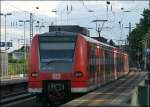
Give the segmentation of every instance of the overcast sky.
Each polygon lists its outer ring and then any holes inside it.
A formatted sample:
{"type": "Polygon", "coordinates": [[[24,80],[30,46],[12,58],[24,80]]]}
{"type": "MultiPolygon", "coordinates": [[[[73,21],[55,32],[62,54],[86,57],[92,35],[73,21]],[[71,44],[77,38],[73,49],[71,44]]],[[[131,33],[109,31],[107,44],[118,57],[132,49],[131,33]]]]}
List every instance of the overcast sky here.
{"type": "MultiPolygon", "coordinates": [[[[125,27],[129,26],[129,22],[132,22],[131,23],[134,28],[136,23],[139,23],[139,19],[142,18],[142,13],[144,9],[144,8],[148,8],[148,1],[137,1],[133,0],[129,1],[124,1],[120,0],[122,1],[111,1],[107,12],[107,6],[106,1],[53,1],[1,1],[1,13],[7,13],[11,12],[12,14],[11,16],[7,16],[7,41],[13,41],[13,46],[9,51],[16,49],[22,45],[21,41],[19,41],[19,39],[23,39],[23,24],[18,22],[20,20],[27,20],[30,18],[29,13],[33,13],[35,22],[34,21],[34,26],[38,25],[37,24],[36,21],[40,21],[39,25],[43,25],[48,26],[53,22],[55,24],[60,25],[60,24],[64,25],[68,24],[75,25],[73,24],[78,25],[89,28],[93,28],[94,29],[90,29],[91,35],[92,36],[98,36],[98,35],[95,30],[95,24],[90,21],[97,19],[102,19],[109,20],[104,24],[104,28],[102,29],[101,36],[108,38],[109,40],[112,39],[116,42],[116,40],[120,39],[126,39],[126,35],[128,34],[129,29],[124,28],[125,27]],[[119,21],[121,21],[121,25],[123,25],[123,29],[121,27],[119,23],[119,21]],[[56,9],[57,13],[51,11],[56,9]],[[89,10],[91,10],[94,12],[89,12],[89,10]],[[122,12],[124,11],[131,11],[129,12],[122,12]],[[39,9],[35,8],[39,6],[39,9]],[[68,12],[67,9],[67,5],[68,7],[68,12]],[[112,9],[111,11],[111,7],[112,5],[112,9]],[[72,6],[72,10],[71,12],[71,8],[72,6]],[[120,9],[123,8],[123,10],[120,9]]],[[[1,16],[1,41],[4,41],[4,16],[1,16]]],[[[48,27],[45,27],[40,29],[36,27],[34,27],[34,34],[39,33],[48,32],[48,27]]],[[[29,23],[26,23],[26,34],[27,44],[29,41],[29,23]]],[[[102,26],[102,22],[99,22],[98,25],[102,26]]]]}

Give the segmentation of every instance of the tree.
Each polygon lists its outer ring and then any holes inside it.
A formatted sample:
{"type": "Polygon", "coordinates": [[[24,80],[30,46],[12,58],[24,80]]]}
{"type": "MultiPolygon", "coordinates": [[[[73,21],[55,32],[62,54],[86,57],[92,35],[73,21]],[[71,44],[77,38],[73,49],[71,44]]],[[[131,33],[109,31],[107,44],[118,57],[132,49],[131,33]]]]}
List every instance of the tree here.
{"type": "Polygon", "coordinates": [[[150,9],[144,9],[143,14],[142,13],[143,18],[140,19],[140,23],[138,24],[136,24],[136,28],[134,29],[133,30],[130,34],[128,38],[129,43],[129,47],[128,52],[129,52],[130,64],[133,63],[137,62],[137,61],[139,62],[143,59],[141,58],[142,54],[142,49],[143,51],[142,47],[143,49],[142,43],[141,41],[143,40],[146,34],[147,33],[150,26],[149,24],[150,24],[149,20],[150,16],[150,9]]]}
{"type": "Polygon", "coordinates": [[[108,42],[111,46],[115,46],[115,44],[112,39],[108,42]]]}

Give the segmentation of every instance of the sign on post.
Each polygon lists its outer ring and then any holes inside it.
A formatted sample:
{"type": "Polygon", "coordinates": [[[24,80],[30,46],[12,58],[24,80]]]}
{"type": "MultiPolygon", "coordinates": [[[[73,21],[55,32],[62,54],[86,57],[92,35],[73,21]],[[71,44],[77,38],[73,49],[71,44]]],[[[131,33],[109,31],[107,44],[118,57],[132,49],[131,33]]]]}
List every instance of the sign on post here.
{"type": "Polygon", "coordinates": [[[5,47],[5,42],[0,42],[0,47],[5,47]]]}
{"type": "Polygon", "coordinates": [[[150,54],[150,49],[146,49],[144,52],[145,57],[146,56],[149,56],[150,54]]]}
{"type": "Polygon", "coordinates": [[[0,42],[0,47],[12,47],[12,42],[0,42]]]}

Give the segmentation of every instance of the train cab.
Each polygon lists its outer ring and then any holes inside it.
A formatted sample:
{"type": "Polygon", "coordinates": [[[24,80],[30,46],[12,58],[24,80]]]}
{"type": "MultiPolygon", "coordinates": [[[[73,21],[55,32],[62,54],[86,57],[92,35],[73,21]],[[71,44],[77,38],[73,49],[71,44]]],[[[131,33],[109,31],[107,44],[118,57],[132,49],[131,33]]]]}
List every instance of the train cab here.
{"type": "Polygon", "coordinates": [[[36,94],[38,102],[48,102],[52,103],[66,100],[70,97],[72,93],[86,93],[95,89],[100,86],[109,82],[117,79],[128,71],[127,65],[128,63],[128,58],[127,54],[119,52],[116,48],[98,41],[89,37],[89,33],[86,29],[75,26],[50,26],[50,32],[35,35],[32,40],[32,43],[29,52],[28,64],[29,72],[29,87],[28,89],[30,93],[36,94]]]}

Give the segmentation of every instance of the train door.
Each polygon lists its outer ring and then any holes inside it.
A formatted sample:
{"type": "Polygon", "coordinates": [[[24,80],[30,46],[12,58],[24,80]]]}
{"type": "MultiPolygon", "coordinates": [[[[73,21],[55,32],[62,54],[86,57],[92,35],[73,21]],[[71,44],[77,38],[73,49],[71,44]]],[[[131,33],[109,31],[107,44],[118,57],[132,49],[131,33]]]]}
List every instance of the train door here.
{"type": "Polygon", "coordinates": [[[97,60],[98,56],[97,55],[97,47],[98,46],[94,45],[94,48],[93,53],[94,51],[93,55],[94,53],[93,58],[93,65],[94,69],[93,67],[94,71],[93,69],[94,73],[94,82],[95,86],[97,86],[98,78],[98,69],[97,64],[98,66],[97,60]]]}
{"type": "Polygon", "coordinates": [[[108,81],[112,80],[111,79],[111,53],[112,52],[108,51],[108,81]]]}
{"type": "Polygon", "coordinates": [[[115,78],[114,71],[115,73],[114,68],[114,53],[115,52],[111,51],[111,80],[114,80],[115,78]]]}
{"type": "Polygon", "coordinates": [[[101,83],[100,80],[100,46],[97,46],[97,57],[96,61],[97,65],[97,83],[99,87],[101,83]]]}
{"type": "Polygon", "coordinates": [[[117,53],[116,58],[116,68],[117,76],[117,80],[119,77],[119,53],[117,53]]]}
{"type": "Polygon", "coordinates": [[[89,82],[88,80],[90,87],[93,83],[93,78],[92,69],[93,71],[92,66],[93,61],[92,58],[92,53],[93,55],[92,50],[90,43],[88,43],[88,56],[87,54],[88,58],[88,66],[87,64],[88,70],[88,78],[89,82]]]}
{"type": "Polygon", "coordinates": [[[117,53],[117,78],[119,78],[121,74],[120,75],[121,71],[121,63],[120,65],[121,62],[120,57],[121,59],[120,54],[121,53],[117,53]]]}
{"type": "Polygon", "coordinates": [[[104,84],[105,78],[104,80],[105,75],[104,68],[104,51],[101,47],[100,49],[100,79],[101,85],[104,84]]]}
{"type": "Polygon", "coordinates": [[[108,78],[107,76],[109,82],[111,79],[111,68],[110,70],[111,66],[111,60],[110,55],[111,57],[110,51],[107,51],[107,56],[108,54],[107,59],[107,69],[108,67],[107,72],[108,78]]]}
{"type": "Polygon", "coordinates": [[[115,79],[117,79],[117,54],[115,50],[114,52],[114,71],[115,79]]]}
{"type": "Polygon", "coordinates": [[[105,78],[105,82],[108,82],[109,80],[109,54],[108,50],[105,50],[105,75],[106,73],[105,78]]]}
{"type": "Polygon", "coordinates": [[[128,66],[128,55],[126,53],[124,56],[124,71],[126,75],[129,71],[128,66]]]}
{"type": "Polygon", "coordinates": [[[124,54],[122,52],[121,57],[121,66],[122,72],[121,76],[123,76],[125,73],[124,65],[125,63],[124,54]]]}
{"type": "Polygon", "coordinates": [[[114,70],[113,63],[113,53],[111,48],[109,51],[108,49],[108,60],[107,58],[108,62],[107,63],[108,67],[107,65],[108,69],[108,81],[114,80],[113,79],[114,75],[113,77],[114,70]]]}
{"type": "Polygon", "coordinates": [[[104,48],[103,53],[103,61],[104,73],[104,83],[106,83],[106,78],[107,74],[106,69],[106,50],[104,48]]]}
{"type": "Polygon", "coordinates": [[[89,77],[88,75],[89,79],[89,85],[93,87],[94,86],[97,84],[97,79],[96,66],[96,54],[94,53],[96,53],[95,49],[96,51],[95,45],[89,43],[89,51],[88,56],[89,60],[88,71],[89,77]]]}

